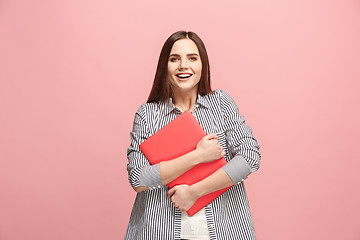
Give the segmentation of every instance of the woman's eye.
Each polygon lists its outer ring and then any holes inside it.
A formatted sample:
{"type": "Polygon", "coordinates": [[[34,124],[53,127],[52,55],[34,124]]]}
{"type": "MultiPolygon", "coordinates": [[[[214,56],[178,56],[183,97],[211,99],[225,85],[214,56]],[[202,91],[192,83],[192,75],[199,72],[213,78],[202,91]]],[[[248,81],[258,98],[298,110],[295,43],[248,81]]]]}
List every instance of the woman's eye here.
{"type": "Polygon", "coordinates": [[[197,57],[191,57],[190,60],[192,61],[196,61],[197,59],[197,57]]]}
{"type": "Polygon", "coordinates": [[[174,62],[178,59],[176,58],[170,58],[171,63],[172,62],[174,62]]]}

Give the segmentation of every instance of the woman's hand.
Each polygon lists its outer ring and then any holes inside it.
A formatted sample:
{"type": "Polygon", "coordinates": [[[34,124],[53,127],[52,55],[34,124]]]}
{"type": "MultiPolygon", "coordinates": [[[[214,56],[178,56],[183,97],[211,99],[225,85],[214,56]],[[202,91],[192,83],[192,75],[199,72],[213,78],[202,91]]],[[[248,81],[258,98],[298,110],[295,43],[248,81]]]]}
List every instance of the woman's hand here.
{"type": "Polygon", "coordinates": [[[211,134],[204,136],[198,143],[196,147],[196,151],[198,151],[201,157],[200,161],[204,163],[209,162],[220,159],[220,158],[224,157],[226,153],[223,150],[218,141],[216,135],[211,133],[211,134]]]}
{"type": "Polygon", "coordinates": [[[186,185],[177,185],[169,190],[168,193],[168,197],[170,197],[171,201],[174,205],[176,207],[181,211],[184,212],[190,209],[194,204],[199,197],[192,189],[190,186],[186,185]]]}

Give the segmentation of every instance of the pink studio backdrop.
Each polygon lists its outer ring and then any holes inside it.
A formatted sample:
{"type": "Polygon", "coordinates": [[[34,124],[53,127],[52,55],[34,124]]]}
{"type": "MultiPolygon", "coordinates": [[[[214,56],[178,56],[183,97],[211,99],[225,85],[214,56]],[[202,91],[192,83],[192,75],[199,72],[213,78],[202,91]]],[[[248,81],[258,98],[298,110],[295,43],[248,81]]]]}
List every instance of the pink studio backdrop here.
{"type": "Polygon", "coordinates": [[[19,1],[1,0],[0,5],[0,137],[0,240],[118,240],[124,237],[135,195],[127,181],[126,152],[135,111],[147,98],[153,79],[160,50],[167,37],[176,30],[191,30],[199,34],[206,44],[210,59],[213,87],[224,89],[233,96],[261,146],[262,158],[260,170],[245,181],[258,239],[263,240],[292,239],[360,240],[360,158],[358,142],[360,131],[360,95],[360,2],[355,0],[203,1],[94,1],[19,1]]]}

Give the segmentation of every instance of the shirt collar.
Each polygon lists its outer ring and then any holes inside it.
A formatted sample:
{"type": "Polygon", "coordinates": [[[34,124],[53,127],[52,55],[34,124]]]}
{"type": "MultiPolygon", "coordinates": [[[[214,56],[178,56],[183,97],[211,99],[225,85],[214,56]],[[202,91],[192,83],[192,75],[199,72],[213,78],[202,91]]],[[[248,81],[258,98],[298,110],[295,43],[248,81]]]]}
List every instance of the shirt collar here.
{"type": "MultiPolygon", "coordinates": [[[[169,101],[165,102],[162,103],[163,107],[162,108],[165,116],[166,115],[168,114],[175,109],[175,107],[173,103],[173,100],[170,96],[169,101]]],[[[207,95],[203,96],[202,97],[199,93],[197,96],[197,99],[195,103],[195,107],[197,105],[203,106],[201,107],[209,108],[210,105],[209,104],[207,97],[207,95]]]]}

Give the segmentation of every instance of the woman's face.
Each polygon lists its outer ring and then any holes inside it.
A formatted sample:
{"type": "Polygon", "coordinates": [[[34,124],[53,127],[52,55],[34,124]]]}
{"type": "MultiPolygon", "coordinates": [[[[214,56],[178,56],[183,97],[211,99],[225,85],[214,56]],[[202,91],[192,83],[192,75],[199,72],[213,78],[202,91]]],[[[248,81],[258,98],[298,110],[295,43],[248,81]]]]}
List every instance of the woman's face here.
{"type": "Polygon", "coordinates": [[[169,56],[168,63],[168,67],[167,76],[171,84],[174,94],[183,93],[192,93],[197,94],[198,84],[201,78],[202,64],[197,46],[191,39],[186,38],[176,41],[173,45],[169,56]]]}

